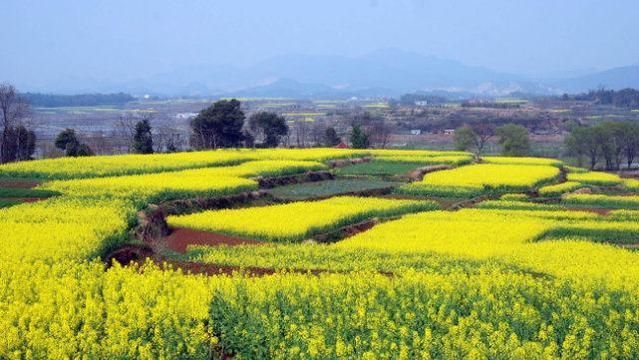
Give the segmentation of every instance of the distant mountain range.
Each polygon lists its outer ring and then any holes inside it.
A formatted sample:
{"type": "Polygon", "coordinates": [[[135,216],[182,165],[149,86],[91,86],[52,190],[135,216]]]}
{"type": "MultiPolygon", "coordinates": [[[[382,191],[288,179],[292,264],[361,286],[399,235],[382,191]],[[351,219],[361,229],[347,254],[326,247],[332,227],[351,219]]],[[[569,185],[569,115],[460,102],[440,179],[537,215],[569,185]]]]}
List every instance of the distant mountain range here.
{"type": "Polygon", "coordinates": [[[82,81],[75,79],[69,85],[58,90],[64,92],[96,91],[103,92],[126,92],[138,95],[149,94],[153,95],[272,97],[317,98],[372,97],[390,97],[409,92],[442,90],[453,93],[462,92],[488,96],[504,96],[512,93],[553,94],[582,92],[602,86],[613,89],[630,87],[639,88],[639,66],[629,66],[564,78],[558,77],[539,79],[496,71],[485,68],[468,66],[456,61],[427,56],[395,49],[384,49],[359,57],[300,55],[279,56],[247,67],[200,65],[176,69],[170,72],[126,82],[82,81]]]}

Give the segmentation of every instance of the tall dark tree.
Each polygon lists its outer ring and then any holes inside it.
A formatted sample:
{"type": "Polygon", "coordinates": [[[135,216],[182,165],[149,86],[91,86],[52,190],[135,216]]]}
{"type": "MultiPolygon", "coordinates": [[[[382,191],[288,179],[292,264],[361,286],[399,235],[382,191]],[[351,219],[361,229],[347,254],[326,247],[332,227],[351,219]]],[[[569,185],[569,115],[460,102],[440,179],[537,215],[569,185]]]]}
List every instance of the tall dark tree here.
{"type": "Polygon", "coordinates": [[[288,134],[289,128],[284,117],[283,117],[271,112],[265,112],[261,111],[253,114],[249,119],[249,127],[255,135],[256,140],[262,138],[262,147],[277,147],[284,136],[288,134]]]}
{"type": "Polygon", "coordinates": [[[73,157],[90,156],[94,155],[93,151],[91,150],[89,146],[85,144],[80,142],[77,137],[74,129],[68,128],[58,134],[55,141],[55,146],[60,149],[65,151],[65,155],[73,157]]]}
{"type": "Polygon", "coordinates": [[[245,116],[241,108],[240,102],[235,99],[230,100],[220,100],[216,102],[211,106],[201,111],[191,122],[192,133],[191,142],[194,147],[199,148],[211,148],[236,147],[240,145],[243,139],[242,128],[244,124],[245,116]]]}
{"type": "Polygon", "coordinates": [[[336,146],[341,143],[341,140],[336,131],[334,127],[329,127],[325,130],[324,139],[324,145],[328,147],[332,147],[336,146]]]}
{"type": "Polygon", "coordinates": [[[56,138],[54,143],[56,147],[62,150],[66,150],[69,144],[74,145],[79,144],[79,140],[78,140],[74,129],[67,128],[59,133],[56,138]]]}
{"type": "Polygon", "coordinates": [[[35,152],[36,138],[35,132],[21,125],[15,128],[15,136],[16,160],[21,161],[30,160],[35,152]]]}
{"type": "Polygon", "coordinates": [[[153,139],[149,120],[145,119],[140,121],[135,125],[135,129],[134,133],[133,142],[134,152],[141,154],[150,154],[154,152],[153,147],[153,139]]]}
{"type": "Polygon", "coordinates": [[[370,147],[369,136],[362,130],[361,126],[356,124],[357,125],[353,125],[352,131],[350,139],[352,147],[356,149],[364,149],[370,147]]]}

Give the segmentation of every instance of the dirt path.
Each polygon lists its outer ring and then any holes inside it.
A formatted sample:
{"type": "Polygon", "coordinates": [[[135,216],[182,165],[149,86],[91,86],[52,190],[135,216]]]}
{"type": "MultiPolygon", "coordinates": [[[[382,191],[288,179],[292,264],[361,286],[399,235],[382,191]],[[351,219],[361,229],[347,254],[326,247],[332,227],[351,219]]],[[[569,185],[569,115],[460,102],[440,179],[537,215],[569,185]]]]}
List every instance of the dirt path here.
{"type": "Polygon", "coordinates": [[[188,245],[218,246],[223,245],[233,246],[242,245],[263,245],[264,243],[260,241],[225,235],[217,233],[196,230],[184,228],[177,228],[172,230],[170,234],[160,240],[162,246],[169,250],[180,253],[186,253],[188,245]]]}
{"type": "Polygon", "coordinates": [[[21,202],[36,202],[40,201],[47,200],[47,198],[1,198],[0,196],[0,201],[4,201],[21,202]]]}
{"type": "Polygon", "coordinates": [[[565,210],[569,211],[584,212],[588,212],[595,213],[602,216],[606,216],[610,214],[611,210],[611,209],[602,208],[590,207],[586,207],[582,208],[578,207],[565,207],[565,210]]]}
{"type": "MultiPolygon", "coordinates": [[[[164,259],[153,259],[154,262],[163,269],[180,269],[186,273],[193,274],[203,274],[208,276],[225,275],[230,275],[234,273],[242,273],[251,276],[258,276],[272,275],[282,271],[277,269],[271,268],[238,266],[234,266],[193,262],[180,261],[164,259]]],[[[336,273],[338,272],[325,269],[290,269],[286,272],[317,275],[324,273],[336,273]]],[[[143,264],[145,260],[135,261],[139,264],[143,264]]]]}
{"type": "Polygon", "coordinates": [[[4,188],[25,189],[30,189],[35,187],[39,185],[40,183],[39,181],[33,180],[6,179],[5,179],[0,179],[0,188],[4,188]]]}

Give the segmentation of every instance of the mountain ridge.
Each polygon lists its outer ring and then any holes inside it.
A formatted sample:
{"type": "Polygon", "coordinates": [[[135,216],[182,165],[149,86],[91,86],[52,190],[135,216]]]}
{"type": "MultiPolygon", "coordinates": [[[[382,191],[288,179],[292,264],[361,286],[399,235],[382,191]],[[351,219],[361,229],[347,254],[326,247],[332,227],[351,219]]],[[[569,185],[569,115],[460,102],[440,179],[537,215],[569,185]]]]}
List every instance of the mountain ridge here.
{"type": "Polygon", "coordinates": [[[215,65],[204,64],[177,68],[171,71],[129,81],[90,80],[72,79],[69,86],[60,85],[51,89],[55,92],[69,93],[79,91],[119,92],[123,91],[139,95],[145,94],[171,96],[241,96],[294,97],[348,97],[357,96],[390,97],[417,91],[434,91],[467,92],[488,96],[505,96],[514,92],[544,95],[581,92],[602,86],[613,89],[629,87],[639,88],[639,65],[632,65],[561,78],[534,77],[508,73],[477,66],[469,66],[457,61],[390,48],[379,50],[357,57],[293,54],[272,57],[249,66],[215,65]]]}

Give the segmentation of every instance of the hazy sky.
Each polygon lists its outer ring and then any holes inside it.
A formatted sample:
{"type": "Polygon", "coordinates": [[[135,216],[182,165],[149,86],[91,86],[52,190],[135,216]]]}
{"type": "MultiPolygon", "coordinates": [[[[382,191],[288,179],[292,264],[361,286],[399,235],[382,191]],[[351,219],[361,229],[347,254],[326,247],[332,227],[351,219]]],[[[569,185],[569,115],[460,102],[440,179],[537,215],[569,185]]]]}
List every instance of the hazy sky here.
{"type": "Polygon", "coordinates": [[[639,63],[639,0],[373,0],[229,0],[225,1],[207,0],[54,0],[0,0],[2,27],[0,34],[0,79],[20,82],[60,76],[136,78],[191,64],[251,63],[280,54],[323,54],[357,56],[382,48],[393,47],[508,72],[527,74],[551,73],[582,69],[599,69],[639,63]]]}

